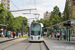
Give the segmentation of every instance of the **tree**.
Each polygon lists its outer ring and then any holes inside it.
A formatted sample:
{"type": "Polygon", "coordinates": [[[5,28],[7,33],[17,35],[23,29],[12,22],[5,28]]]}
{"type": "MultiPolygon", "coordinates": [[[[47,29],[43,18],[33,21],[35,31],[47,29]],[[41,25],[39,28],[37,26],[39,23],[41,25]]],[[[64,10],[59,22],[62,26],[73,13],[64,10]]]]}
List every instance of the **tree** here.
{"type": "Polygon", "coordinates": [[[14,29],[12,30],[19,31],[17,30],[22,30],[22,19],[26,19],[24,22],[23,20],[23,28],[26,32],[27,30],[27,19],[28,18],[21,16],[17,17],[15,17],[14,20],[14,27],[13,25],[14,29]]]}
{"type": "Polygon", "coordinates": [[[54,10],[51,12],[53,15],[57,15],[61,14],[58,6],[56,6],[52,9],[54,10]]]}
{"type": "Polygon", "coordinates": [[[71,17],[71,7],[70,9],[67,1],[66,3],[65,10],[64,11],[64,15],[63,20],[69,20],[70,18],[68,17],[71,17]]]}
{"type": "Polygon", "coordinates": [[[53,25],[58,23],[61,22],[61,13],[58,6],[56,6],[53,8],[53,12],[52,10],[51,15],[49,19],[50,25],[53,25]]]}
{"type": "Polygon", "coordinates": [[[55,15],[53,19],[50,21],[52,22],[51,25],[58,24],[60,21],[61,23],[61,18],[57,15],[55,15]]]}
{"type": "Polygon", "coordinates": [[[0,24],[5,24],[5,12],[3,11],[7,10],[3,7],[3,4],[0,4],[0,24]]]}
{"type": "MultiPolygon", "coordinates": [[[[23,26],[24,30],[28,31],[26,30],[28,30],[27,27],[27,22],[28,22],[26,17],[21,16],[17,17],[14,18],[14,17],[11,12],[7,12],[7,29],[11,31],[15,30],[13,31],[22,30],[22,19],[26,19],[27,20],[23,21],[23,26]]],[[[5,12],[3,11],[6,11],[6,8],[4,8],[3,4],[0,4],[0,24],[5,24],[6,23],[5,19],[6,21],[5,12]]]]}
{"type": "Polygon", "coordinates": [[[14,23],[13,19],[14,21],[14,17],[11,12],[8,12],[7,15],[7,29],[9,30],[13,30],[14,23]]]}
{"type": "Polygon", "coordinates": [[[40,18],[42,19],[38,20],[39,23],[43,23],[44,25],[44,19],[40,18]]]}
{"type": "Polygon", "coordinates": [[[32,23],[36,23],[36,21],[34,19],[32,23]]]}

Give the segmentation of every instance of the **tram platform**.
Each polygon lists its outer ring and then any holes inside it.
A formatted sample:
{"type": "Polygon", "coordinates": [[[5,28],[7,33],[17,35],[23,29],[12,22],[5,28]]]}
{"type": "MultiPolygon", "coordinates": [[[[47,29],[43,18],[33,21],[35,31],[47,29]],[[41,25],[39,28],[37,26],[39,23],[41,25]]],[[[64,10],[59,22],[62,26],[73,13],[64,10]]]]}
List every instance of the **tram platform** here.
{"type": "Polygon", "coordinates": [[[1,38],[0,36],[0,43],[1,43],[9,41],[16,39],[19,39],[17,38],[1,38]]]}
{"type": "Polygon", "coordinates": [[[50,50],[75,50],[75,42],[70,42],[62,40],[53,39],[45,38],[44,41],[47,46],[49,49],[50,50]]]}

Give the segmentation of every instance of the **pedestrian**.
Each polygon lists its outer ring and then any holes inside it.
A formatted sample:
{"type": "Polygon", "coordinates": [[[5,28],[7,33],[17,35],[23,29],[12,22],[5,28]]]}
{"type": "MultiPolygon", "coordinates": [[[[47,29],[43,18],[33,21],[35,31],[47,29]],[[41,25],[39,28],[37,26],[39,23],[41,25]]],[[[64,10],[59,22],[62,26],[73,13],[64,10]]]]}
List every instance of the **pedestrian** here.
{"type": "Polygon", "coordinates": [[[9,30],[8,31],[8,38],[12,37],[11,36],[11,34],[9,30]]]}
{"type": "Polygon", "coordinates": [[[20,38],[21,35],[21,32],[18,33],[20,38]]]}
{"type": "Polygon", "coordinates": [[[48,32],[50,33],[50,38],[52,38],[52,32],[48,32]]]}
{"type": "Polygon", "coordinates": [[[6,31],[6,37],[8,37],[8,31],[6,31]]]}
{"type": "Polygon", "coordinates": [[[13,32],[11,30],[11,36],[13,39],[13,32]]]}
{"type": "Polygon", "coordinates": [[[48,31],[48,39],[50,35],[50,34],[48,31]]]}
{"type": "Polygon", "coordinates": [[[0,29],[0,37],[2,37],[1,33],[2,31],[0,29]]]}
{"type": "Polygon", "coordinates": [[[4,36],[3,29],[1,34],[4,39],[4,36]]]}
{"type": "Polygon", "coordinates": [[[60,37],[60,32],[57,32],[56,37],[57,35],[58,41],[60,37]]]}
{"type": "Polygon", "coordinates": [[[52,38],[54,38],[54,31],[52,34],[52,38]]]}
{"type": "Polygon", "coordinates": [[[13,38],[15,38],[15,30],[13,33],[13,38]]]}
{"type": "Polygon", "coordinates": [[[16,33],[16,37],[18,37],[18,30],[16,33]]]}

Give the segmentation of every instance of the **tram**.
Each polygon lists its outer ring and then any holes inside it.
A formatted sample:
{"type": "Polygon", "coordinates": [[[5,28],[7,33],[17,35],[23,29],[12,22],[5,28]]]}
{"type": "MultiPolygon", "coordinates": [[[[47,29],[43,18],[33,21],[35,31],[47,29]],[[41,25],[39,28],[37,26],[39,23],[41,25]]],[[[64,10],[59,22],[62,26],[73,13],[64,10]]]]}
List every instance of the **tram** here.
{"type": "Polygon", "coordinates": [[[34,41],[43,41],[44,36],[42,35],[44,34],[43,27],[44,27],[42,23],[31,23],[29,27],[28,38],[29,42],[34,41]]]}

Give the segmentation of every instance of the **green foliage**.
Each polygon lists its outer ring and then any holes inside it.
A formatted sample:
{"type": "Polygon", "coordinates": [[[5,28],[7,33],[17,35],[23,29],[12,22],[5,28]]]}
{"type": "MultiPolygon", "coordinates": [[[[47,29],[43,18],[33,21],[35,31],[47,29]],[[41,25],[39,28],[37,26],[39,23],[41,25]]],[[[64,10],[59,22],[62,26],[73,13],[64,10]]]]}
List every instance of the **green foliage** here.
{"type": "Polygon", "coordinates": [[[5,12],[3,11],[7,10],[3,7],[3,4],[0,4],[0,24],[5,24],[5,12]]]}
{"type": "Polygon", "coordinates": [[[11,12],[8,12],[7,15],[7,29],[9,30],[13,30],[14,23],[13,18],[14,20],[14,17],[11,12]]]}
{"type": "Polygon", "coordinates": [[[43,23],[44,25],[44,27],[50,27],[52,25],[57,24],[62,21],[61,13],[58,6],[55,6],[52,12],[51,11],[51,15],[49,19],[47,20],[42,19],[38,20],[39,23],[43,23]]]}
{"type": "Polygon", "coordinates": [[[39,23],[43,23],[44,25],[44,27],[46,27],[50,26],[50,24],[49,20],[45,20],[41,18],[42,19],[38,20],[39,23]]]}
{"type": "Polygon", "coordinates": [[[22,19],[26,19],[24,22],[23,20],[23,28],[26,32],[27,30],[27,22],[27,18],[20,16],[19,17],[15,17],[14,20],[14,24],[13,28],[15,28],[13,30],[17,31],[18,30],[22,30],[22,19]],[[24,25],[25,22],[26,25],[24,25]]]}
{"type": "Polygon", "coordinates": [[[20,38],[28,38],[28,36],[22,36],[24,37],[21,36],[20,38]]]}
{"type": "MultiPolygon", "coordinates": [[[[23,21],[23,28],[26,32],[28,30],[27,27],[27,21],[28,23],[27,18],[21,16],[17,17],[14,18],[14,17],[11,12],[7,12],[7,29],[13,31],[13,30],[16,31],[22,30],[22,19],[26,19],[27,20],[23,21]]],[[[0,24],[6,24],[6,19],[5,12],[3,12],[7,10],[3,7],[3,4],[0,4],[0,24]]]]}
{"type": "Polygon", "coordinates": [[[70,3],[66,2],[65,10],[64,11],[64,15],[63,20],[69,20],[70,18],[68,17],[71,17],[71,7],[70,9],[68,4],[70,3]]]}
{"type": "Polygon", "coordinates": [[[60,11],[58,6],[55,6],[53,9],[53,11],[51,13],[54,15],[61,15],[60,11]]]}
{"type": "Polygon", "coordinates": [[[34,19],[32,23],[36,23],[36,21],[34,19]]]}
{"type": "Polygon", "coordinates": [[[59,11],[59,7],[55,6],[52,12],[51,13],[50,20],[49,18],[50,24],[51,25],[53,25],[58,23],[61,22],[61,12],[59,11]]]}

